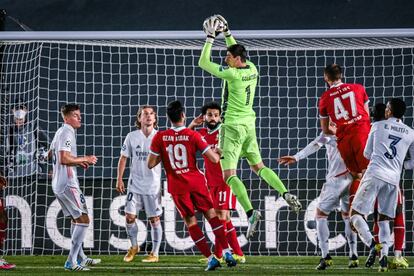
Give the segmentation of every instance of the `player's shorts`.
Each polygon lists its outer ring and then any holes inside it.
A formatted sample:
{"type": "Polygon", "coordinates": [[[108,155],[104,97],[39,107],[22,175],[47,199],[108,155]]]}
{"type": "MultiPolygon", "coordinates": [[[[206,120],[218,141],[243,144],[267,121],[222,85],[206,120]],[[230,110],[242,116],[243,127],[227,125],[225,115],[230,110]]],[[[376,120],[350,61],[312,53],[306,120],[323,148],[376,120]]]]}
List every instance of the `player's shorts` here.
{"type": "Polygon", "coordinates": [[[349,212],[349,185],[351,184],[353,177],[348,173],[345,174],[337,177],[333,177],[327,180],[327,181],[323,186],[320,194],[318,203],[317,207],[324,213],[328,215],[332,211],[334,211],[339,205],[342,212],[349,212]]]}
{"type": "Polygon", "coordinates": [[[204,213],[210,209],[214,208],[211,196],[207,188],[207,187],[200,186],[200,190],[185,193],[181,194],[172,194],[172,197],[177,209],[179,212],[182,218],[186,217],[190,217],[195,215],[196,210],[204,213]]]}
{"type": "Polygon", "coordinates": [[[355,196],[354,200],[352,204],[352,209],[364,215],[369,215],[373,210],[375,201],[378,197],[378,213],[385,215],[391,218],[395,217],[396,210],[398,197],[398,185],[391,184],[372,176],[364,175],[358,190],[355,196]]]}
{"type": "Polygon", "coordinates": [[[237,169],[238,162],[241,157],[245,157],[250,165],[255,165],[263,161],[262,160],[257,141],[256,134],[255,124],[247,125],[242,124],[238,125],[229,125],[223,124],[220,130],[219,147],[222,152],[220,163],[222,168],[222,170],[237,169]]]}
{"type": "Polygon", "coordinates": [[[162,214],[161,199],[161,193],[156,194],[152,195],[144,195],[128,191],[125,204],[125,212],[133,215],[137,215],[140,210],[144,210],[148,219],[149,218],[160,216],[162,214]]]}
{"type": "Polygon", "coordinates": [[[236,198],[234,194],[232,193],[231,189],[227,184],[223,183],[222,185],[210,187],[210,192],[213,202],[214,209],[221,210],[234,210],[236,207],[236,198]]]}
{"type": "Polygon", "coordinates": [[[352,172],[359,173],[366,169],[368,165],[369,160],[365,158],[363,154],[366,144],[370,130],[370,125],[360,125],[348,130],[347,134],[340,138],[337,142],[337,146],[340,153],[348,170],[352,172]]]}
{"type": "Polygon", "coordinates": [[[69,216],[75,219],[79,218],[83,214],[88,214],[86,202],[84,196],[79,188],[70,187],[66,187],[63,193],[55,194],[56,197],[62,208],[62,213],[63,211],[64,216],[69,216]]]}

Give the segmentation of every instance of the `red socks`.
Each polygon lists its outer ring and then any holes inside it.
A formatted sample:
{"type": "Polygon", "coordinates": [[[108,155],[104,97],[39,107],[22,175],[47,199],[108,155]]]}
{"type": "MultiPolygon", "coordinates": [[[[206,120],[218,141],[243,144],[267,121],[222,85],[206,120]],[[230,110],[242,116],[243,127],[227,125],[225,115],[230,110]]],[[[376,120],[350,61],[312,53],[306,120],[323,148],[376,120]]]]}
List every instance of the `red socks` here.
{"type": "Polygon", "coordinates": [[[237,255],[242,256],[244,255],[239,244],[237,237],[236,229],[234,227],[231,221],[229,221],[225,224],[227,224],[227,232],[226,234],[228,242],[230,246],[233,250],[233,254],[234,253],[237,255]]]}
{"type": "Polygon", "coordinates": [[[206,239],[202,231],[197,224],[194,225],[188,228],[190,235],[195,244],[200,251],[204,256],[208,258],[211,254],[210,248],[207,243],[206,239]]]}

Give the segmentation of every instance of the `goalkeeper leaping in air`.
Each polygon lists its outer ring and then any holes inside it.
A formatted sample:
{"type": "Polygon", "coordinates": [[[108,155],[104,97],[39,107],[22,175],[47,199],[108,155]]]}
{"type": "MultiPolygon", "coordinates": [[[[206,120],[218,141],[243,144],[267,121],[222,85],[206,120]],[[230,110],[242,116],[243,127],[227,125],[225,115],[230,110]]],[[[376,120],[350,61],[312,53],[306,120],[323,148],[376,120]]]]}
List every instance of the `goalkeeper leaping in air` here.
{"type": "Polygon", "coordinates": [[[224,80],[222,99],[222,126],[220,131],[219,146],[221,153],[221,164],[224,179],[236,196],[248,216],[248,223],[247,238],[252,238],[261,216],[260,212],[253,208],[245,186],[236,173],[238,162],[241,157],[246,158],[252,170],[282,195],[288,204],[297,213],[302,207],[296,196],[290,194],[275,172],[263,164],[256,137],[255,122],[256,117],[253,108],[254,97],[258,79],[258,72],[254,64],[246,59],[247,53],[244,46],[237,44],[228,27],[227,21],[220,15],[213,15],[205,20],[203,26],[207,37],[199,61],[199,66],[211,74],[224,80]],[[211,51],[215,38],[221,31],[224,35],[227,47],[227,53],[225,61],[228,66],[224,67],[211,61],[211,51]]]}

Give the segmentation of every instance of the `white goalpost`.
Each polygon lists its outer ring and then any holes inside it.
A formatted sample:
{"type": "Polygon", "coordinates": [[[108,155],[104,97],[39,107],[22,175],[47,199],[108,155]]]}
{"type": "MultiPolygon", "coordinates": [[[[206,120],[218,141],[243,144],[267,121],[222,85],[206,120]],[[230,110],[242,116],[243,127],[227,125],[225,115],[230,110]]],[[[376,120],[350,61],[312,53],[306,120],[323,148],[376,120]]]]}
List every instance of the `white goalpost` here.
{"type": "MultiPolygon", "coordinates": [[[[0,172],[9,176],[9,186],[4,193],[9,216],[8,238],[5,247],[7,254],[61,254],[70,247],[70,221],[64,218],[52,192],[50,179],[47,174],[52,165],[36,164],[41,146],[48,143],[62,123],[59,110],[62,105],[69,102],[79,104],[83,115],[82,126],[77,133],[78,155],[95,154],[100,160],[96,166],[78,172],[92,220],[84,245],[85,253],[104,254],[121,254],[130,246],[126,235],[123,208],[124,198],[115,191],[116,169],[123,139],[134,127],[135,115],[140,105],[152,105],[157,109],[160,130],[167,128],[166,109],[168,102],[178,99],[184,103],[188,120],[198,115],[203,104],[209,101],[221,99],[221,81],[202,71],[197,64],[204,41],[202,32],[185,31],[177,32],[0,32],[0,140],[0,172]],[[19,105],[25,105],[27,130],[20,134],[9,130],[16,126],[12,112],[19,105]],[[18,135],[16,148],[12,151],[8,142],[10,135],[18,135]],[[15,174],[19,170],[32,162],[36,170],[15,174]],[[16,151],[25,156],[24,161],[16,158],[16,151]]],[[[317,198],[325,178],[326,162],[324,149],[289,168],[279,166],[276,160],[279,156],[296,153],[314,139],[319,132],[317,103],[321,93],[327,89],[323,81],[323,68],[330,63],[338,63],[344,67],[344,81],[360,83],[365,86],[370,99],[370,105],[396,97],[404,99],[408,106],[404,122],[413,126],[414,68],[414,29],[385,29],[379,30],[239,31],[233,31],[236,40],[247,47],[249,59],[257,65],[260,76],[255,101],[257,133],[264,163],[275,170],[293,194],[297,194],[305,209],[298,215],[289,211],[284,201],[252,172],[245,161],[241,161],[239,174],[250,192],[253,205],[265,215],[258,232],[249,242],[244,235],[247,228],[246,216],[240,207],[233,214],[233,223],[237,229],[242,248],[247,255],[312,255],[316,253],[316,231],[312,228],[317,198]]],[[[163,193],[163,211],[162,220],[164,232],[160,254],[198,254],[166,190],[163,193]]],[[[401,182],[405,195],[406,223],[406,254],[413,253],[413,203],[412,172],[405,171],[401,182]]],[[[329,221],[331,233],[329,246],[334,255],[345,255],[347,251],[343,223],[339,214],[330,214],[329,221]]],[[[149,249],[148,225],[144,215],[140,214],[138,239],[143,248],[149,249]]],[[[213,50],[213,61],[223,64],[226,51],[224,42],[221,37],[216,40],[213,50]]],[[[364,246],[360,243],[359,250],[364,251],[364,246]]]]}

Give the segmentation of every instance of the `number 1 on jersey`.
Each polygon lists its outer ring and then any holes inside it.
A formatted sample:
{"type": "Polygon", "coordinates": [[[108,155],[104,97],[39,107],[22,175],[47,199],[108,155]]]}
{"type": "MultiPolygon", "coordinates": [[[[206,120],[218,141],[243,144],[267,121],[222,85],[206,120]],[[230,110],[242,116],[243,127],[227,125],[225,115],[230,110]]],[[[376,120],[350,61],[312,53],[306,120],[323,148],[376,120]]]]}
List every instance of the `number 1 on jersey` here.
{"type": "Polygon", "coordinates": [[[345,120],[349,120],[349,113],[345,108],[342,101],[349,98],[351,108],[351,112],[352,116],[353,117],[357,116],[357,110],[354,92],[350,90],[350,92],[344,94],[334,99],[334,110],[335,116],[337,120],[344,118],[345,120]]]}

